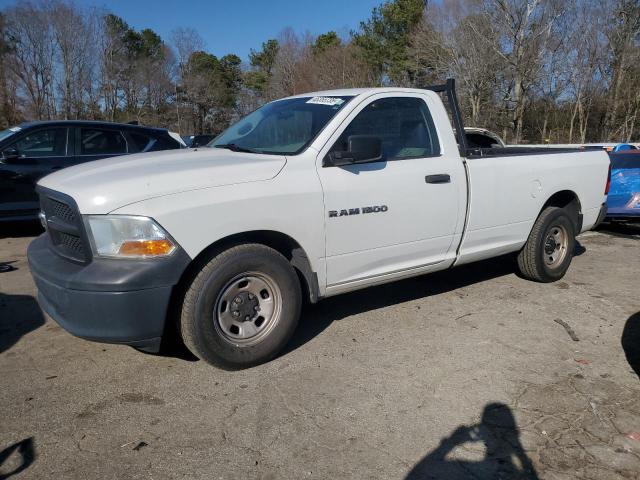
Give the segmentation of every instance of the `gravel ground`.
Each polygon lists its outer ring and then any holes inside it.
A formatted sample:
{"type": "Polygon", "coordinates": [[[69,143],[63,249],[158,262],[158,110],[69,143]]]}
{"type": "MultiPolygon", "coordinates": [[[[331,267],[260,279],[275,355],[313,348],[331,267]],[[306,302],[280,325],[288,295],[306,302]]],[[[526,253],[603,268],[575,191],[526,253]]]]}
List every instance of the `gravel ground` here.
{"type": "Polygon", "coordinates": [[[413,479],[428,478],[623,479],[640,478],[640,297],[638,293],[640,265],[640,229],[621,228],[584,234],[567,277],[555,284],[536,284],[517,277],[512,258],[506,257],[332,298],[305,309],[300,330],[285,353],[268,364],[238,372],[218,371],[179,349],[164,355],[145,354],[126,347],[92,343],[70,336],[39,310],[25,255],[26,246],[37,232],[28,227],[0,233],[0,260],[12,270],[0,274],[0,478],[131,479],[303,479],[356,478],[413,479]]]}

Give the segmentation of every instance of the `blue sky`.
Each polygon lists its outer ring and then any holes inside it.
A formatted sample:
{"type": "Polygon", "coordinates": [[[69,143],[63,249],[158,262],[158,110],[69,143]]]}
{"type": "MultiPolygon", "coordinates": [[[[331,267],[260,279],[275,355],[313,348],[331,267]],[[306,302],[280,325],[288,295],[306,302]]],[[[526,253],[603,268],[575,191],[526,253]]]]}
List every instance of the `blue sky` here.
{"type": "MultiPolygon", "coordinates": [[[[263,41],[274,37],[284,28],[290,26],[300,33],[307,31],[316,35],[333,29],[343,36],[358,26],[360,21],[369,17],[373,7],[380,4],[382,0],[225,0],[198,0],[177,2],[166,0],[75,0],[78,5],[105,7],[123,18],[135,29],[151,28],[161,35],[164,40],[168,42],[172,30],[177,27],[191,27],[197,30],[206,42],[207,50],[219,57],[227,53],[236,53],[245,61],[251,48],[259,49],[263,41]]],[[[0,0],[0,9],[15,4],[16,0],[0,0]]]]}

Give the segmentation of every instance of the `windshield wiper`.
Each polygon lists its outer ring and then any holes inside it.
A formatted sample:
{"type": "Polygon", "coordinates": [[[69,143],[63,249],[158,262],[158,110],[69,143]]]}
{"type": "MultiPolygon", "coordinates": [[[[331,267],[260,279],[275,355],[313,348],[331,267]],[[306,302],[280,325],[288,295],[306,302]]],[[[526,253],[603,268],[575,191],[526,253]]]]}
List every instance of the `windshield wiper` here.
{"type": "Polygon", "coordinates": [[[260,153],[258,151],[240,146],[234,143],[229,143],[227,144],[222,144],[216,145],[213,147],[218,148],[223,148],[228,149],[235,152],[256,153],[260,153]]]}

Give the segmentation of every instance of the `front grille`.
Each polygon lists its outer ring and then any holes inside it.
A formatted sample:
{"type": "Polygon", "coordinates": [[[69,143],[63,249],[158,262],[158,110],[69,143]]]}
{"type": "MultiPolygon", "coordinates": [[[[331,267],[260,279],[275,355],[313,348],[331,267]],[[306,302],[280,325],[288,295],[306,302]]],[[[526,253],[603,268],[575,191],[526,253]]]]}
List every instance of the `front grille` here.
{"type": "Polygon", "coordinates": [[[69,223],[76,223],[76,216],[74,212],[71,207],[66,204],[59,201],[53,199],[49,199],[51,210],[52,215],[59,219],[69,223]]]}
{"type": "Polygon", "coordinates": [[[46,224],[53,250],[60,255],[79,262],[88,262],[90,258],[90,249],[88,245],[81,216],[73,199],[61,193],[39,188],[41,209],[46,218],[46,224]]]}
{"type": "Polygon", "coordinates": [[[54,243],[61,247],[73,252],[79,256],[84,256],[84,247],[81,237],[54,230],[51,232],[55,239],[54,243]]]}

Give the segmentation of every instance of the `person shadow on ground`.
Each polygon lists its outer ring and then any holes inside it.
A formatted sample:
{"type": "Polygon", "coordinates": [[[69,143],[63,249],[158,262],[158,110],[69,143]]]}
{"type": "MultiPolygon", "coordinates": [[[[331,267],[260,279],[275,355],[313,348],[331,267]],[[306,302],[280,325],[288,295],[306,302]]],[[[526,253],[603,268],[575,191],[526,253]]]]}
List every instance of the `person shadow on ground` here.
{"type": "Polygon", "coordinates": [[[475,479],[480,480],[539,480],[532,462],[520,444],[519,433],[513,414],[507,405],[500,403],[492,403],[485,406],[480,423],[472,426],[460,426],[448,437],[442,439],[439,445],[414,466],[404,480],[444,479],[449,480],[475,479]],[[447,458],[456,447],[481,441],[485,447],[484,459],[477,461],[454,458],[447,458]]]}
{"type": "Polygon", "coordinates": [[[29,437],[6,448],[0,452],[0,480],[6,480],[13,476],[17,475],[27,469],[34,461],[36,456],[33,437],[29,437]],[[12,456],[16,456],[16,460],[20,462],[11,463],[9,472],[4,468],[9,460],[12,456]]]}
{"type": "Polygon", "coordinates": [[[638,312],[629,317],[624,327],[621,342],[625,355],[630,366],[640,379],[640,312],[638,312]]]}

